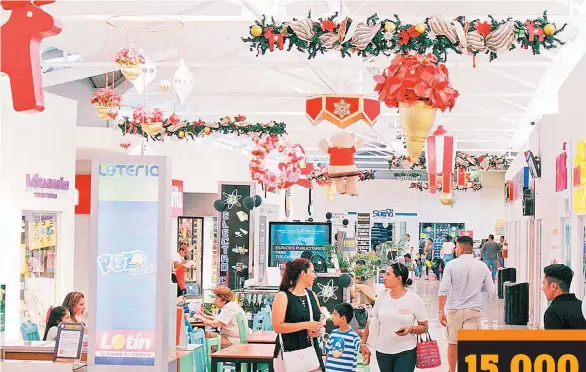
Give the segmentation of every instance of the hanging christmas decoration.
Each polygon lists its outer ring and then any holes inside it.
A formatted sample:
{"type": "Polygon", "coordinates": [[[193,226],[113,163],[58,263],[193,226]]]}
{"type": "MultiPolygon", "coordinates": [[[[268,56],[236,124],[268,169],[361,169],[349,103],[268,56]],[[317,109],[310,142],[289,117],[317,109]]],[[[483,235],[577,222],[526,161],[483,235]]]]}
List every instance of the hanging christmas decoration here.
{"type": "Polygon", "coordinates": [[[109,120],[114,119],[117,117],[120,107],[122,103],[122,97],[118,94],[112,88],[108,87],[104,87],[96,90],[90,98],[90,102],[94,107],[98,116],[103,120],[109,120]]]}
{"type": "Polygon", "coordinates": [[[303,174],[308,174],[314,167],[306,162],[305,152],[299,144],[290,145],[282,138],[275,135],[260,137],[256,136],[253,138],[255,146],[251,152],[249,167],[252,179],[256,181],[260,184],[268,191],[273,191],[276,189],[286,189],[296,184],[307,188],[311,188],[311,182],[304,177],[305,182],[302,182],[303,174]],[[276,151],[282,154],[285,160],[278,165],[280,173],[276,174],[267,167],[267,157],[272,151],[276,151]]]}
{"type": "MultiPolygon", "coordinates": [[[[464,185],[458,185],[456,184],[452,185],[452,191],[466,191],[471,190],[475,192],[481,190],[483,187],[482,183],[473,182],[469,182],[464,185]]],[[[419,191],[428,191],[430,187],[428,182],[424,181],[417,182],[412,182],[409,187],[411,189],[415,189],[419,191]]],[[[442,185],[438,184],[436,188],[436,192],[442,192],[442,185]]]]}
{"type": "Polygon", "coordinates": [[[566,25],[559,27],[549,21],[545,11],[543,16],[523,21],[510,18],[498,21],[489,15],[484,19],[469,20],[462,16],[447,20],[443,16],[434,15],[419,23],[413,24],[404,23],[396,14],[392,20],[387,18],[382,20],[375,14],[362,21],[346,18],[339,20],[337,13],[330,17],[313,20],[310,13],[307,18],[280,23],[271,18],[270,22],[265,16],[250,28],[250,36],[242,39],[258,55],[275,50],[275,43],[280,51],[286,47],[287,51],[295,50],[307,54],[309,59],[316,57],[318,53],[322,54],[332,52],[340,53],[344,57],[349,57],[355,54],[361,57],[413,53],[422,54],[431,53],[441,62],[446,62],[448,53],[477,55],[481,53],[488,54],[490,62],[497,58],[500,53],[517,48],[530,49],[534,55],[539,55],[542,49],[552,50],[564,44],[558,37],[566,25]]]}
{"type": "MultiPolygon", "coordinates": [[[[316,183],[319,186],[324,187],[328,186],[332,184],[334,180],[328,176],[328,167],[319,167],[309,174],[308,177],[309,180],[316,183]]],[[[366,181],[373,180],[377,177],[375,176],[376,170],[361,170],[359,176],[359,181],[366,181]]]]}
{"type": "Polygon", "coordinates": [[[165,92],[169,91],[171,83],[168,79],[164,78],[159,83],[159,89],[161,92],[165,92]]]}
{"type": "Polygon", "coordinates": [[[453,194],[445,192],[442,192],[442,194],[440,197],[440,203],[445,206],[448,206],[454,203],[454,198],[453,194]]]}
{"type": "Polygon", "coordinates": [[[154,108],[149,110],[139,105],[132,113],[132,120],[127,121],[124,117],[127,127],[123,134],[130,133],[142,133],[146,137],[155,138],[162,135],[166,130],[163,125],[164,119],[163,113],[160,109],[154,108]]]}
{"type": "Polygon", "coordinates": [[[423,149],[424,143],[435,120],[436,110],[445,111],[454,107],[456,99],[459,95],[458,91],[452,88],[449,80],[449,76],[446,66],[442,64],[437,65],[437,58],[430,54],[426,55],[403,55],[399,54],[392,60],[391,64],[382,74],[374,77],[376,82],[375,91],[379,92],[379,100],[385,103],[388,107],[399,108],[403,133],[407,143],[407,152],[412,159],[418,159],[423,149]]]}
{"type": "Polygon", "coordinates": [[[356,166],[354,160],[354,155],[357,149],[362,146],[362,141],[356,138],[354,134],[350,132],[342,131],[331,137],[331,146],[326,139],[322,139],[319,144],[320,149],[329,154],[330,158],[328,170],[328,176],[334,180],[333,184],[335,185],[336,189],[339,194],[348,194],[354,196],[358,195],[358,184],[360,172],[356,166]]]}
{"type": "Polygon", "coordinates": [[[186,99],[193,90],[195,82],[193,72],[190,71],[186,65],[184,60],[181,59],[178,67],[174,75],[174,79],[173,83],[175,91],[178,97],[182,106],[184,104],[186,99]]]}
{"type": "Polygon", "coordinates": [[[376,99],[360,96],[326,95],[319,95],[321,96],[311,97],[306,99],[306,114],[312,124],[317,125],[326,120],[343,129],[362,119],[366,124],[370,126],[374,125],[380,114],[380,102],[376,99]]]}
{"type": "Polygon", "coordinates": [[[141,74],[141,70],[140,66],[145,63],[145,56],[142,50],[138,50],[133,47],[129,48],[124,48],[118,52],[116,56],[115,61],[121,68],[121,72],[129,82],[135,79],[141,74]]]}
{"type": "Polygon", "coordinates": [[[456,145],[454,137],[447,135],[447,131],[441,125],[434,131],[433,135],[429,136],[426,141],[426,149],[427,159],[426,166],[429,176],[429,188],[431,193],[436,193],[439,175],[442,179],[443,193],[451,193],[451,189],[453,181],[453,176],[455,163],[456,145]]]}
{"type": "Polygon", "coordinates": [[[146,87],[156,78],[157,68],[153,61],[145,55],[145,60],[144,64],[140,67],[141,71],[140,75],[135,78],[131,82],[135,88],[138,94],[142,94],[146,87]]]}
{"type": "MultiPolygon", "coordinates": [[[[511,161],[504,156],[484,154],[485,155],[477,156],[461,152],[457,152],[456,154],[455,165],[457,169],[461,168],[468,172],[474,170],[480,169],[486,171],[506,171],[511,161]]],[[[422,154],[416,162],[412,162],[409,156],[401,155],[399,156],[395,155],[388,157],[389,169],[399,169],[422,170],[426,170],[426,157],[422,154]]]]}
{"type": "Polygon", "coordinates": [[[124,135],[129,134],[135,134],[158,141],[164,140],[165,136],[182,140],[191,139],[213,134],[252,135],[271,135],[280,136],[286,134],[286,124],[272,121],[268,123],[260,123],[254,124],[248,123],[245,116],[239,115],[236,117],[225,117],[216,122],[207,122],[200,120],[195,121],[181,120],[178,115],[174,114],[162,119],[162,130],[158,131],[152,135],[148,132],[143,131],[142,126],[134,118],[134,113],[133,118],[125,117],[119,122],[118,126],[124,135]]]}

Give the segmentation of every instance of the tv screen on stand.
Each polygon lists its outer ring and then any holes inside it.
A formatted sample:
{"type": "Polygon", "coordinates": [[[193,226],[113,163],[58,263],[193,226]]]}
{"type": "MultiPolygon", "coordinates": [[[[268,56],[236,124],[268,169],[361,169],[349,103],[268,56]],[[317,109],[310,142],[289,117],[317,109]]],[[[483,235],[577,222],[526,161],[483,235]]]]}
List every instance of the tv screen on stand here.
{"type": "Polygon", "coordinates": [[[310,259],[315,255],[320,255],[325,259],[325,251],[324,247],[331,244],[331,223],[283,222],[269,222],[269,250],[268,267],[277,267],[282,263],[302,257],[310,259]]]}

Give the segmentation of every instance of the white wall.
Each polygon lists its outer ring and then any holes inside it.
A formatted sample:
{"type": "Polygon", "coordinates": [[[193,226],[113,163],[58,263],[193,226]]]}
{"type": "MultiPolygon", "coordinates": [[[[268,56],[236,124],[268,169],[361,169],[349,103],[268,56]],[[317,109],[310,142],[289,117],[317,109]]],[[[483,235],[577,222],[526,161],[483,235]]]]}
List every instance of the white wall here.
{"type": "MultiPolygon", "coordinates": [[[[473,230],[475,239],[483,238],[494,232],[496,222],[504,217],[503,186],[505,175],[501,172],[483,172],[482,180],[484,188],[479,191],[455,191],[456,201],[453,207],[442,206],[439,201],[440,193],[432,194],[427,191],[423,192],[408,188],[410,183],[393,180],[379,180],[360,182],[360,196],[356,197],[341,195],[337,195],[332,203],[328,202],[325,190],[320,188],[315,188],[313,195],[314,210],[313,217],[315,221],[324,221],[326,212],[369,212],[382,209],[394,209],[394,213],[417,213],[417,217],[395,217],[395,221],[407,221],[407,233],[411,234],[412,239],[419,235],[419,223],[426,222],[462,222],[466,224],[466,229],[473,230]]],[[[307,206],[308,200],[307,191],[295,187],[293,195],[293,219],[305,220],[307,216],[307,206]]]]}
{"type": "Polygon", "coordinates": [[[75,155],[74,131],[76,123],[77,102],[68,99],[45,93],[45,101],[46,107],[44,112],[28,114],[14,112],[12,108],[12,100],[7,79],[0,78],[0,236],[2,236],[2,258],[0,262],[0,283],[7,283],[6,332],[6,339],[16,339],[20,337],[19,326],[19,307],[20,265],[21,259],[20,248],[21,214],[23,210],[60,212],[57,229],[56,280],[56,302],[60,303],[67,293],[76,288],[73,279],[74,255],[74,212],[75,194],[74,189],[75,155]],[[66,192],[58,192],[58,199],[43,199],[35,198],[34,193],[25,189],[25,178],[28,173],[33,174],[38,173],[40,177],[58,179],[62,177],[70,182],[70,190],[66,192]]]}
{"type": "MultiPolygon", "coordinates": [[[[579,94],[583,89],[582,83],[586,77],[586,60],[582,59],[560,90],[559,95],[559,113],[545,117],[531,134],[514,162],[515,168],[511,167],[507,175],[507,180],[517,172],[519,168],[526,165],[522,151],[529,149],[542,160],[542,171],[541,178],[535,181],[536,197],[535,220],[542,225],[541,243],[541,251],[536,253],[541,257],[538,273],[541,278],[544,267],[555,261],[559,263],[566,263],[568,259],[575,274],[571,289],[581,298],[584,294],[584,273],[582,227],[582,219],[572,212],[568,213],[565,206],[567,202],[571,207],[571,192],[555,192],[555,158],[562,153],[563,141],[567,143],[570,176],[577,140],[586,140],[586,128],[583,124],[584,116],[583,108],[586,103],[586,96],[579,94]],[[571,224],[571,251],[569,256],[564,253],[562,220],[569,217],[571,224]]],[[[526,266],[529,259],[527,255],[529,234],[524,227],[521,231],[522,238],[518,243],[520,254],[513,258],[512,265],[526,266]]],[[[518,202],[506,207],[506,222],[512,225],[519,222],[522,227],[526,226],[521,215],[521,204],[518,202]]],[[[547,303],[541,293],[540,321],[547,303]]],[[[539,231],[534,238],[539,242],[539,231]]],[[[571,189],[571,180],[568,185],[571,189]]]]}

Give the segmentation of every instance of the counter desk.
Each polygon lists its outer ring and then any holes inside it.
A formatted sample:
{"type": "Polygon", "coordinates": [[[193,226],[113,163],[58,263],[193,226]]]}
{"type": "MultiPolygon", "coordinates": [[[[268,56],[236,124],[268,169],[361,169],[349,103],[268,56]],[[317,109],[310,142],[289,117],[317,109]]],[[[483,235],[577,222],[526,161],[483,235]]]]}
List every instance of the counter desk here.
{"type": "MultiPolygon", "coordinates": [[[[59,365],[55,371],[63,371],[63,363],[53,363],[54,341],[16,341],[0,343],[0,358],[2,361],[2,366],[6,364],[7,368],[14,366],[19,366],[37,365],[37,368],[41,368],[36,362],[54,365],[59,365]]],[[[169,372],[194,372],[195,358],[194,351],[203,346],[201,345],[188,345],[188,348],[184,350],[179,350],[169,354],[169,372]]],[[[82,348],[82,362],[87,362],[87,348],[82,348]]],[[[76,372],[86,372],[86,369],[73,369],[76,372]]],[[[42,368],[43,372],[49,372],[54,370],[42,368]]],[[[74,365],[64,364],[70,368],[74,365]]],[[[4,368],[0,371],[5,372],[4,368]]]]}

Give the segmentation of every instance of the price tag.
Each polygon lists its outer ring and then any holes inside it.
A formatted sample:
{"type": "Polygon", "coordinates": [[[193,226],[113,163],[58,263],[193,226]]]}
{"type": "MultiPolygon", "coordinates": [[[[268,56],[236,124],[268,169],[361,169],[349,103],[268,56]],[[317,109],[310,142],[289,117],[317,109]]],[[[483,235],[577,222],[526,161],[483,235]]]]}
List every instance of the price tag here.
{"type": "Polygon", "coordinates": [[[488,330],[484,331],[472,330],[463,330],[458,333],[458,372],[575,372],[586,371],[586,330],[488,330]]]}

